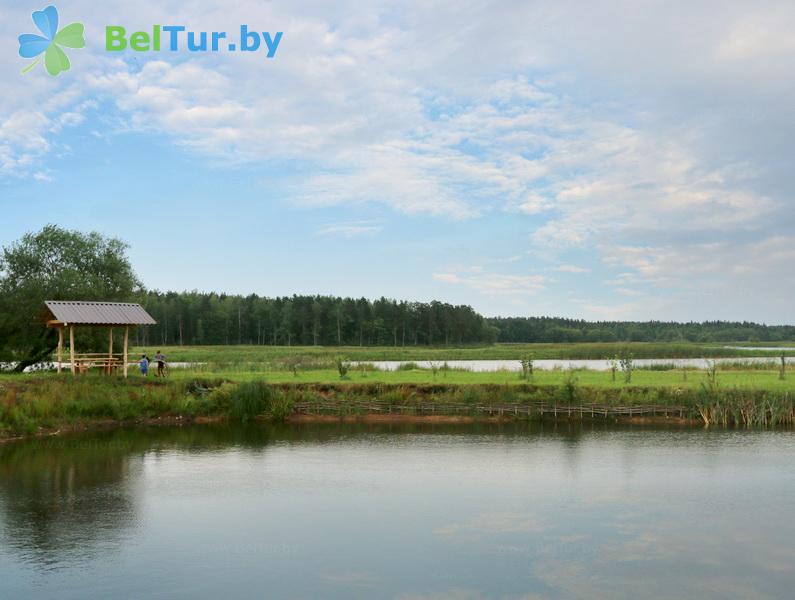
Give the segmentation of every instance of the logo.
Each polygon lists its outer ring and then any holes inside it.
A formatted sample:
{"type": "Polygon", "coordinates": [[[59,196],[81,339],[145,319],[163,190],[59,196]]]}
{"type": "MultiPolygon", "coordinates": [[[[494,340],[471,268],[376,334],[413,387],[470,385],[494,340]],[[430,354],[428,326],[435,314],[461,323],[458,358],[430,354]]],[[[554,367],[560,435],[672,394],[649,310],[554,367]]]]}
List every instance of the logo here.
{"type": "MultiPolygon", "coordinates": [[[[274,58],[283,37],[283,32],[256,31],[242,24],[238,32],[212,31],[192,31],[183,25],[157,25],[152,26],[151,31],[135,31],[128,34],[127,28],[112,24],[105,27],[105,51],[110,52],[120,52],[127,49],[137,52],[183,51],[215,53],[221,51],[250,53],[259,51],[269,59],[274,58]]],[[[32,20],[42,35],[27,33],[19,36],[19,56],[34,60],[20,72],[25,74],[32,70],[44,56],[44,64],[49,75],[54,76],[70,69],[71,64],[63,48],[83,49],[86,45],[83,23],[72,23],[59,30],[59,15],[54,5],[32,13],[32,20]]]]}
{"type": "Polygon", "coordinates": [[[57,10],[53,5],[46,8],[32,13],[32,21],[43,35],[31,34],[23,34],[19,36],[19,55],[24,58],[36,58],[33,62],[22,70],[22,74],[27,73],[40,62],[42,53],[44,54],[44,62],[47,72],[52,76],[57,76],[62,72],[70,69],[70,60],[61,47],[80,49],[85,47],[84,28],[83,23],[72,23],[58,31],[59,18],[57,10]]]}
{"type": "Polygon", "coordinates": [[[174,53],[183,50],[191,52],[210,52],[229,51],[252,52],[261,51],[266,53],[266,57],[270,59],[274,58],[283,36],[283,32],[270,33],[251,30],[245,24],[240,26],[239,35],[236,39],[233,33],[214,31],[190,31],[183,25],[163,25],[155,24],[150,31],[137,31],[128,35],[126,29],[121,26],[106,26],[106,36],[105,49],[109,52],[120,52],[128,48],[136,52],[158,52],[167,50],[174,53]],[[161,38],[164,43],[161,48],[161,38]]]}

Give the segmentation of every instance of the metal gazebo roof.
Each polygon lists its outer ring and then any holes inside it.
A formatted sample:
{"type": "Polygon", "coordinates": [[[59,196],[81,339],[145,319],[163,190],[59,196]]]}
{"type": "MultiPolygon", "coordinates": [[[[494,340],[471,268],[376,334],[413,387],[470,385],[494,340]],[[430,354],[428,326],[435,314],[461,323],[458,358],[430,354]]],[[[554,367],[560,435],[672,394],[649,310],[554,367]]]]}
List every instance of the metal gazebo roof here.
{"type": "Polygon", "coordinates": [[[153,325],[157,322],[138,304],[132,303],[110,302],[75,301],[46,301],[45,306],[52,315],[52,319],[65,325],[108,326],[153,325]]]}

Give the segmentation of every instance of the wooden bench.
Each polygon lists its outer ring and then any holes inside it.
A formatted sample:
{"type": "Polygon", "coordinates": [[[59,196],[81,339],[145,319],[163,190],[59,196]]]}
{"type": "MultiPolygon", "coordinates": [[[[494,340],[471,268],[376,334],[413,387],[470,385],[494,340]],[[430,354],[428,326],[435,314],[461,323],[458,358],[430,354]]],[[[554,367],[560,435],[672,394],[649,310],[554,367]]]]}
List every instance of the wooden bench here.
{"type": "Polygon", "coordinates": [[[117,355],[99,354],[81,354],[75,356],[74,362],[77,372],[81,374],[86,374],[90,369],[95,368],[101,369],[104,374],[114,374],[119,368],[123,367],[123,358],[117,355]]]}

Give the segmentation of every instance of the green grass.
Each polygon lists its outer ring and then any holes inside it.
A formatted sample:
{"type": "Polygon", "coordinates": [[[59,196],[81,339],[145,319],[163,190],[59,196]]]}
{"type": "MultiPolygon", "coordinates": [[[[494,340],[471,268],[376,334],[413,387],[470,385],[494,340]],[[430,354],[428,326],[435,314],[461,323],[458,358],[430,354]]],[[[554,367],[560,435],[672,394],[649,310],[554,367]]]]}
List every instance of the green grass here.
{"type": "MultiPolygon", "coordinates": [[[[611,373],[583,370],[535,371],[531,380],[523,380],[518,372],[473,372],[464,370],[407,368],[395,371],[381,371],[351,366],[343,380],[335,360],[430,360],[481,359],[519,359],[532,351],[534,358],[602,358],[612,356],[628,346],[617,344],[544,344],[454,348],[346,348],[226,346],[222,347],[165,347],[146,349],[151,354],[161,348],[171,361],[205,363],[188,369],[172,369],[169,379],[143,378],[131,367],[129,380],[95,374],[74,378],[68,373],[0,374],[0,437],[102,420],[125,421],[153,418],[215,416],[244,421],[265,413],[276,419],[285,418],[297,402],[335,411],[356,411],[372,402],[406,405],[421,402],[438,404],[443,415],[445,405],[504,404],[571,402],[630,405],[662,404],[688,407],[689,414],[710,423],[767,425],[793,422],[792,400],[795,395],[795,367],[782,380],[775,365],[746,367],[736,364],[719,367],[714,383],[706,371],[673,369],[635,369],[628,384],[619,370],[614,381],[611,373]]],[[[665,358],[708,355],[705,347],[696,345],[630,344],[634,356],[665,358]]],[[[749,355],[746,350],[733,356],[749,355]]]]}
{"type": "MultiPolygon", "coordinates": [[[[219,364],[240,363],[257,363],[280,364],[290,357],[301,357],[306,362],[327,362],[330,366],[338,356],[350,361],[383,360],[481,360],[498,359],[518,360],[532,353],[533,359],[607,359],[615,357],[623,351],[631,352],[635,358],[682,358],[764,356],[775,358],[778,352],[741,350],[726,348],[719,344],[651,343],[581,343],[577,344],[498,344],[486,346],[446,347],[369,347],[347,346],[338,347],[300,346],[164,346],[153,345],[131,349],[132,357],[147,353],[151,356],[160,348],[170,361],[185,362],[206,362],[219,364]]],[[[788,356],[795,356],[795,352],[787,351],[788,356]]]]}
{"type": "Polygon", "coordinates": [[[223,416],[232,420],[245,421],[263,413],[276,412],[282,409],[281,392],[275,394],[273,387],[262,381],[233,382],[216,378],[186,378],[179,381],[136,378],[124,379],[93,374],[74,378],[70,374],[21,376],[11,379],[5,377],[0,383],[0,434],[34,433],[40,428],[54,428],[106,420],[120,422],[167,417],[223,416]]]}
{"type": "MultiPolygon", "coordinates": [[[[229,368],[216,371],[187,369],[173,369],[171,378],[175,380],[187,380],[198,376],[221,376],[231,381],[241,382],[264,379],[272,383],[299,384],[318,383],[346,383],[427,384],[474,385],[517,385],[529,383],[520,379],[518,372],[477,372],[453,370],[439,372],[434,376],[432,371],[423,369],[390,371],[361,371],[352,367],[345,381],[341,379],[336,369],[298,370],[296,375],[289,371],[279,370],[237,370],[229,368]]],[[[780,381],[777,370],[737,370],[718,371],[717,380],[723,386],[776,391],[795,390],[795,372],[785,379],[780,381]]],[[[686,381],[681,370],[662,371],[634,370],[632,377],[631,386],[683,388],[698,388],[709,381],[704,371],[688,370],[686,381]]],[[[618,389],[626,386],[621,371],[616,376],[616,381],[612,381],[610,373],[585,370],[575,370],[574,374],[581,386],[618,389]]],[[[530,383],[537,385],[561,385],[569,375],[569,371],[536,371],[530,383]]]]}
{"type": "MultiPolygon", "coordinates": [[[[294,384],[347,382],[352,383],[483,385],[517,385],[528,383],[520,378],[520,373],[507,371],[477,372],[452,369],[438,371],[435,376],[430,369],[419,369],[388,371],[350,369],[344,381],[335,367],[316,369],[299,369],[294,376],[292,371],[260,365],[230,365],[187,368],[172,370],[168,381],[187,382],[196,378],[220,378],[233,382],[265,380],[272,383],[294,384]]],[[[722,386],[777,391],[795,391],[795,366],[782,381],[778,369],[741,369],[734,366],[727,369],[717,369],[717,380],[722,386]]],[[[631,386],[683,388],[697,388],[708,381],[707,372],[689,369],[685,373],[680,369],[659,371],[655,370],[635,369],[632,375],[631,386]]],[[[575,370],[574,374],[581,386],[618,389],[627,386],[620,371],[616,375],[616,381],[612,380],[610,372],[575,370]]],[[[570,375],[568,370],[543,371],[536,369],[530,383],[537,385],[559,385],[570,375]]],[[[56,374],[36,374],[14,375],[5,373],[0,375],[0,384],[55,378],[56,374]]],[[[129,382],[137,384],[157,384],[161,381],[151,376],[145,379],[131,367],[129,382]]],[[[91,376],[90,381],[103,381],[101,377],[91,376]]],[[[65,373],[62,378],[71,376],[65,373]]]]}
{"type": "Polygon", "coordinates": [[[0,435],[31,434],[43,428],[58,428],[104,421],[123,422],[156,418],[218,416],[242,422],[263,414],[282,420],[297,402],[331,414],[361,414],[373,403],[404,408],[429,404],[437,407],[434,414],[459,413],[463,406],[528,406],[544,403],[594,404],[603,406],[658,405],[682,407],[689,418],[702,418],[708,423],[767,425],[793,422],[793,386],[790,380],[779,381],[774,373],[733,371],[718,375],[714,385],[704,373],[690,373],[687,382],[676,380],[675,373],[653,371],[636,373],[631,384],[611,381],[609,374],[584,371],[543,373],[524,383],[516,374],[452,372],[434,375],[427,371],[414,371],[353,373],[344,381],[335,370],[302,372],[296,377],[282,371],[268,374],[226,372],[221,376],[183,371],[168,380],[145,379],[140,376],[124,379],[92,375],[73,378],[69,374],[4,377],[0,384],[0,435]]]}

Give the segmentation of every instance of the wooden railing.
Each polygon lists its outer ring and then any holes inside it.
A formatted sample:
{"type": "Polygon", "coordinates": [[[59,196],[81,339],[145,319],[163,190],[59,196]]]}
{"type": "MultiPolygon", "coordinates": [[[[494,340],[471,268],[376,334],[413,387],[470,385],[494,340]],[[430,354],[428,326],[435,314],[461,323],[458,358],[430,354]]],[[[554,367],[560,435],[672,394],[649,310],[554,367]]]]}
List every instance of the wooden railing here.
{"type": "Polygon", "coordinates": [[[528,416],[532,415],[614,417],[654,416],[677,417],[693,417],[694,407],[663,405],[613,405],[550,403],[537,402],[509,405],[470,404],[426,403],[399,405],[372,401],[360,403],[353,402],[349,403],[297,402],[292,405],[292,412],[300,414],[354,414],[359,413],[406,414],[476,414],[494,416],[528,416]]]}

